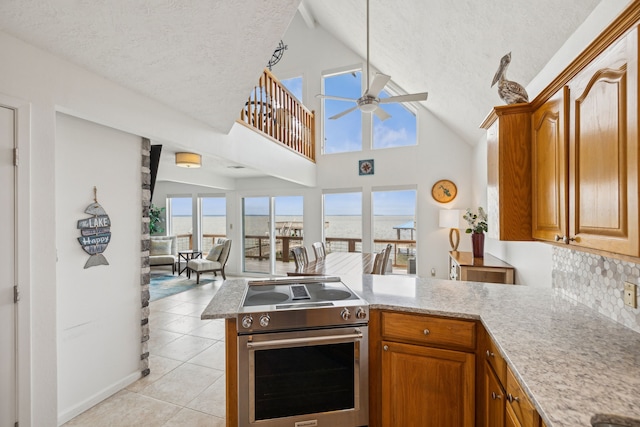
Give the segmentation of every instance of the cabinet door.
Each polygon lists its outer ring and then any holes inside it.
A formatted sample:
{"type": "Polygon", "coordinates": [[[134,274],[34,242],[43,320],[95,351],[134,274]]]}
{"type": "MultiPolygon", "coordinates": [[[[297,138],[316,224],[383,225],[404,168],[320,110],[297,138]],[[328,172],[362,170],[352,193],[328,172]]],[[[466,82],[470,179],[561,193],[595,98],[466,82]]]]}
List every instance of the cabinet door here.
{"type": "Polygon", "coordinates": [[[386,427],[474,427],[475,406],[474,402],[475,372],[475,355],[468,353],[383,341],[382,368],[382,425],[386,427]]]}
{"type": "Polygon", "coordinates": [[[484,426],[487,427],[504,427],[505,417],[505,393],[496,375],[493,371],[488,362],[485,362],[484,367],[484,391],[483,396],[485,400],[484,404],[485,406],[484,417],[485,415],[484,426]]]}
{"type": "Polygon", "coordinates": [[[549,241],[555,241],[557,235],[561,238],[567,235],[568,209],[567,196],[568,153],[566,127],[565,122],[567,115],[565,111],[568,106],[566,99],[568,95],[568,88],[564,88],[535,111],[532,117],[532,232],[534,238],[549,241]]]}
{"type": "Polygon", "coordinates": [[[523,427],[513,411],[510,405],[507,405],[506,408],[505,415],[505,419],[504,426],[507,427],[523,427]]]}
{"type": "Polygon", "coordinates": [[[638,72],[637,65],[638,57],[637,28],[613,44],[586,67],[570,82],[570,172],[569,176],[570,200],[570,237],[576,240],[571,244],[634,256],[639,256],[638,215],[638,72]]]}

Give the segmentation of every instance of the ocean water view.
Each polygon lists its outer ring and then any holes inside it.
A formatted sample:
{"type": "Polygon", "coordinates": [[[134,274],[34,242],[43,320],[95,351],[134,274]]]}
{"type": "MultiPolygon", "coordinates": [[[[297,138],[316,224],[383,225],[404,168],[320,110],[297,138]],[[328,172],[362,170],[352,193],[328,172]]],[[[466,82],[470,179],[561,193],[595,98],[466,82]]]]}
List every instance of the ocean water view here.
{"type": "MultiPolygon", "coordinates": [[[[362,238],[362,220],[360,216],[346,216],[326,216],[325,233],[327,237],[362,238]]],[[[392,227],[403,225],[413,220],[414,216],[394,216],[381,215],[373,217],[374,239],[393,240],[398,238],[397,230],[392,227]]],[[[263,236],[268,234],[269,227],[268,216],[257,215],[245,217],[246,235],[263,236]]],[[[224,235],[226,231],[226,216],[203,216],[203,234],[211,234],[224,235]]],[[[192,233],[192,221],[191,216],[173,216],[172,233],[178,235],[192,233]]],[[[302,216],[278,216],[275,221],[279,222],[302,223],[302,216]]],[[[409,230],[402,230],[400,236],[401,240],[409,240],[411,235],[409,230]]]]}

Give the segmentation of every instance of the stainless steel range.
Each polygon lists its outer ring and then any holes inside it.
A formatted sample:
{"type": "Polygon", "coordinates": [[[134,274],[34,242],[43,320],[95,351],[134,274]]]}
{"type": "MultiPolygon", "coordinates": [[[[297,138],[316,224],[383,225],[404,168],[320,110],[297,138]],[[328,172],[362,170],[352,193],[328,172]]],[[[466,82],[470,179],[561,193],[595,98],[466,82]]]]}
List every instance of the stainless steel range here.
{"type": "Polygon", "coordinates": [[[238,386],[240,426],[343,427],[367,426],[368,422],[368,329],[369,305],[336,277],[297,277],[250,282],[238,313],[238,386]]]}

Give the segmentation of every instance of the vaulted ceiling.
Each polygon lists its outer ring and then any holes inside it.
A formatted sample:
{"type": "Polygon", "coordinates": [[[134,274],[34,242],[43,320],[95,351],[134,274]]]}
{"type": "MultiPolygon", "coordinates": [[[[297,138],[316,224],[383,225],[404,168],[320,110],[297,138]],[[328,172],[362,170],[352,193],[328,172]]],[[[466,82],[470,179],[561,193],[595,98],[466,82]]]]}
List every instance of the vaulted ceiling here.
{"type": "MultiPolygon", "coordinates": [[[[0,30],[77,64],[111,80],[171,106],[225,133],[231,128],[246,97],[295,14],[301,0],[192,0],[188,1],[72,0],[1,0],[0,5],[0,30]]],[[[392,77],[395,83],[408,92],[429,91],[429,98],[423,105],[472,145],[481,135],[478,125],[494,105],[503,104],[490,82],[503,54],[513,52],[508,77],[526,86],[598,4],[600,0],[397,0],[371,0],[371,60],[373,66],[392,77]]],[[[303,0],[301,8],[309,22],[314,22],[364,58],[366,43],[365,0],[303,0]]]]}

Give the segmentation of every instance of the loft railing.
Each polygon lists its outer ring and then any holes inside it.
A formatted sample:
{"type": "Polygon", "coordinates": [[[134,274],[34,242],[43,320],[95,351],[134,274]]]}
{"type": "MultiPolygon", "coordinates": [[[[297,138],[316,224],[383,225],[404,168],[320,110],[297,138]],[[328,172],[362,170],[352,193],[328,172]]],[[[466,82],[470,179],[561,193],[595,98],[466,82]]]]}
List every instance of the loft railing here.
{"type": "Polygon", "coordinates": [[[315,117],[314,112],[309,110],[296,99],[278,80],[269,70],[265,69],[257,85],[253,90],[243,109],[240,114],[240,122],[261,132],[301,154],[310,160],[315,161],[315,117]]]}

